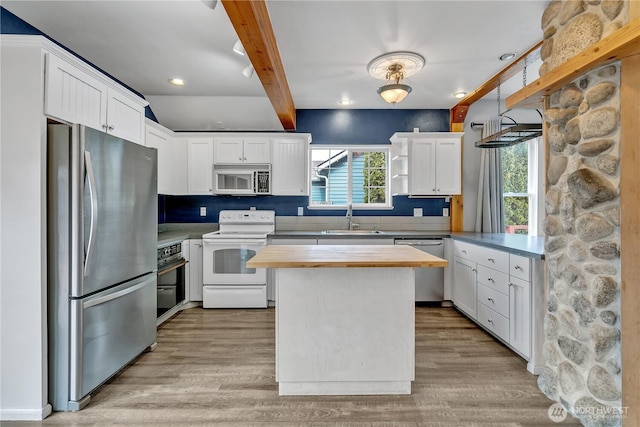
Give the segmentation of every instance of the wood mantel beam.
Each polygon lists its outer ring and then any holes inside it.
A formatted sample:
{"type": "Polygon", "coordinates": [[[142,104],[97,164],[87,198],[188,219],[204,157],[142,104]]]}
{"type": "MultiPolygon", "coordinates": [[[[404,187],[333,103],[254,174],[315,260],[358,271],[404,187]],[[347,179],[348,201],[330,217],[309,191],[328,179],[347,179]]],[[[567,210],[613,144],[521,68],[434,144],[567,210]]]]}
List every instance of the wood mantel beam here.
{"type": "Polygon", "coordinates": [[[539,49],[542,44],[542,40],[521,55],[510,64],[481,85],[472,92],[458,102],[450,111],[450,123],[464,123],[470,105],[471,105],[485,96],[495,89],[501,84],[506,82],[515,75],[523,70],[525,63],[529,64],[539,59],[539,49]]]}
{"type": "Polygon", "coordinates": [[[285,130],[296,130],[296,114],[294,105],[270,20],[265,0],[222,0],[223,5],[238,36],[254,68],[277,115],[285,130]]]}

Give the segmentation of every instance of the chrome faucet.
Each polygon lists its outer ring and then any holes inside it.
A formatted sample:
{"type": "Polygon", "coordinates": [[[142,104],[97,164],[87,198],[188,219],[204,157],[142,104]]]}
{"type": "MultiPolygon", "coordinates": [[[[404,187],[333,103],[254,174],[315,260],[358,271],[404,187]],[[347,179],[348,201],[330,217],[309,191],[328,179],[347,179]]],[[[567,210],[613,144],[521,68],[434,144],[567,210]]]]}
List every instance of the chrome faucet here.
{"type": "Polygon", "coordinates": [[[352,205],[350,202],[347,207],[346,216],[348,219],[348,229],[350,232],[353,228],[352,219],[352,205]]]}

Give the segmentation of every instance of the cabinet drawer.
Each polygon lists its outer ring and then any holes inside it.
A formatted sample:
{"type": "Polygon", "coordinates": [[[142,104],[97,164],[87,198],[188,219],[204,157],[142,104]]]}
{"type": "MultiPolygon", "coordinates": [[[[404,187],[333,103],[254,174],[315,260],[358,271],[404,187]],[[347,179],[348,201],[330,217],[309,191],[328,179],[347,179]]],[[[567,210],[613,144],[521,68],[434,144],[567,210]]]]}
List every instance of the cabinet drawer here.
{"type": "Polygon", "coordinates": [[[508,273],[509,271],[509,254],[498,250],[487,248],[483,248],[479,259],[477,260],[478,264],[486,266],[501,272],[508,273]]]}
{"type": "Polygon", "coordinates": [[[454,241],[454,254],[459,257],[477,262],[477,260],[481,258],[481,254],[482,248],[476,245],[464,242],[458,241],[454,241]]]}
{"type": "Polygon", "coordinates": [[[477,270],[477,279],[478,283],[482,284],[488,287],[509,296],[509,278],[508,274],[497,271],[486,267],[482,265],[478,265],[477,270]]]}
{"type": "Polygon", "coordinates": [[[509,319],[503,316],[481,303],[477,303],[477,321],[500,338],[509,343],[509,319]]]}
{"type": "Polygon", "coordinates": [[[522,279],[526,281],[530,281],[530,266],[531,262],[530,258],[525,257],[513,254],[509,254],[509,263],[510,267],[509,271],[512,276],[522,279]]]}
{"type": "Polygon", "coordinates": [[[499,292],[484,285],[478,283],[477,292],[477,301],[492,309],[508,319],[509,317],[509,309],[510,303],[509,296],[499,292]]]}

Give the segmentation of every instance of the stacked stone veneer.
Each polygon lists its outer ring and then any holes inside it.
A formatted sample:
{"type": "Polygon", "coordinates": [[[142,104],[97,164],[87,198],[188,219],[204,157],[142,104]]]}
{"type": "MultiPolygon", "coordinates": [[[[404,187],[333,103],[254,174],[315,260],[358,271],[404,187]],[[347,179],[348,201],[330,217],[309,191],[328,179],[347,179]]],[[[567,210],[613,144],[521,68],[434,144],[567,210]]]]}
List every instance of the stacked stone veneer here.
{"type": "MultiPolygon", "coordinates": [[[[543,117],[548,127],[547,140],[549,150],[547,173],[548,185],[545,200],[546,217],[544,221],[545,251],[549,273],[544,351],[546,368],[538,378],[539,387],[550,398],[559,402],[587,426],[620,426],[621,420],[620,285],[620,212],[619,192],[620,136],[620,64],[614,63],[595,70],[585,70],[585,74],[551,96],[543,117]]],[[[628,22],[628,3],[621,1],[552,1],[542,16],[544,39],[541,56],[544,62],[540,71],[541,75],[555,68],[628,22]]]]}

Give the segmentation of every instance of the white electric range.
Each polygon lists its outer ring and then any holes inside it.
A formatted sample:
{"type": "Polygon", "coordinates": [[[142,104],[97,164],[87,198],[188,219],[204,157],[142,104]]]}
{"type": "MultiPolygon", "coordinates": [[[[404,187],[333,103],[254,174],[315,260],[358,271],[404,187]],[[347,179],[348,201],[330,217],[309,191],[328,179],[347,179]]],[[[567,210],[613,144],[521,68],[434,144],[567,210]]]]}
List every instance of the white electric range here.
{"type": "Polygon", "coordinates": [[[267,245],[267,236],[275,230],[275,211],[243,210],[228,210],[219,212],[219,230],[214,232],[203,235],[203,308],[267,308],[267,272],[265,268],[247,268],[245,263],[267,245]]]}

